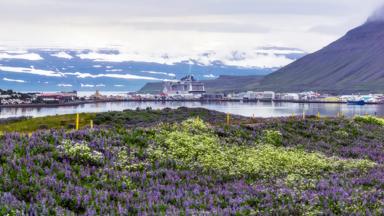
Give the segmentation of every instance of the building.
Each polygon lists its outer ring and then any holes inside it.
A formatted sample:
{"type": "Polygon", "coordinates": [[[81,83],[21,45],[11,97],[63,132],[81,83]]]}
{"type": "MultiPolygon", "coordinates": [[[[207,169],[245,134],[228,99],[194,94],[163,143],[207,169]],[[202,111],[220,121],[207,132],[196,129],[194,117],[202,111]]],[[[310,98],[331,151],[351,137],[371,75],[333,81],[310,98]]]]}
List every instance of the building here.
{"type": "Polygon", "coordinates": [[[262,92],[262,97],[261,95],[260,101],[265,101],[269,102],[275,100],[275,92],[271,91],[266,91],[262,92]]]}
{"type": "Polygon", "coordinates": [[[191,75],[187,75],[189,76],[183,77],[180,81],[172,82],[164,82],[163,87],[164,85],[163,92],[164,94],[171,95],[175,95],[196,94],[202,94],[206,93],[204,83],[198,81],[191,75]]]}
{"type": "Polygon", "coordinates": [[[208,100],[206,101],[215,100],[223,100],[225,99],[225,95],[223,94],[204,94],[201,98],[201,100],[208,100]]]}
{"type": "Polygon", "coordinates": [[[299,93],[299,99],[302,100],[306,101],[311,100],[317,100],[319,99],[321,95],[319,93],[311,91],[307,91],[309,92],[303,92],[299,93]]]}
{"type": "Polygon", "coordinates": [[[46,103],[62,103],[74,101],[77,99],[77,91],[72,91],[74,92],[68,92],[50,93],[46,93],[38,94],[37,96],[37,100],[46,103]]]}
{"type": "Polygon", "coordinates": [[[246,101],[256,101],[260,99],[262,94],[263,93],[257,92],[249,91],[245,93],[243,97],[243,100],[246,101]]]}
{"type": "Polygon", "coordinates": [[[300,99],[300,97],[298,93],[283,93],[279,94],[276,98],[276,99],[281,100],[296,101],[300,99]]]}
{"type": "Polygon", "coordinates": [[[89,98],[92,100],[103,100],[107,99],[107,96],[101,94],[99,90],[96,90],[95,94],[91,95],[89,98]]]}

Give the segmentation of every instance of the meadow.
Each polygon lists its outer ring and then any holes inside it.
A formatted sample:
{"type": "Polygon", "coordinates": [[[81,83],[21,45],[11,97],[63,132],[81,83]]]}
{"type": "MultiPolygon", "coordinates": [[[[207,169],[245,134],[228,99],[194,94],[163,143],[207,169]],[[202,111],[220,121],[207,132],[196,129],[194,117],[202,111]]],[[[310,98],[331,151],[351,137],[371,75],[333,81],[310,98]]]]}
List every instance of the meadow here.
{"type": "MultiPolygon", "coordinates": [[[[250,119],[237,116],[231,116],[230,126],[226,124],[226,114],[207,110],[181,108],[176,110],[141,110],[85,115],[81,130],[74,130],[60,123],[51,123],[49,129],[39,126],[45,124],[41,119],[25,119],[2,123],[3,134],[0,139],[0,215],[18,215],[22,214],[41,215],[379,215],[384,214],[384,120],[376,117],[334,118],[299,117],[264,119],[250,119]],[[90,119],[94,120],[95,128],[91,129],[86,123],[90,119]],[[34,131],[24,127],[28,121],[34,131]]],[[[57,117],[46,117],[53,121],[57,117]]]]}

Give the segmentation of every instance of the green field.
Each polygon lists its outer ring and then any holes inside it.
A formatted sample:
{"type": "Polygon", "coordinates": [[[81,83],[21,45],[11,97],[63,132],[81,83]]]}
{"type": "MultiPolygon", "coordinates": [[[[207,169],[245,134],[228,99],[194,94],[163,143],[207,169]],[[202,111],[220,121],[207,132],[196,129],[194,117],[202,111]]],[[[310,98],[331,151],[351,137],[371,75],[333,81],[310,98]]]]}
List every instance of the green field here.
{"type": "MultiPolygon", "coordinates": [[[[50,116],[44,117],[32,118],[25,120],[7,123],[1,124],[0,127],[0,132],[32,132],[41,129],[58,129],[62,128],[67,129],[74,129],[76,122],[76,114],[71,114],[67,115],[62,115],[50,116]]],[[[80,114],[80,120],[79,124],[81,128],[89,125],[91,120],[95,118],[97,114],[89,113],[80,114]]]]}
{"type": "MultiPolygon", "coordinates": [[[[208,122],[215,123],[226,123],[226,114],[199,108],[195,109],[180,108],[175,110],[168,109],[162,110],[154,110],[150,109],[140,110],[126,110],[122,112],[89,113],[81,113],[79,126],[82,128],[90,126],[90,121],[94,120],[94,126],[98,126],[141,127],[145,127],[155,125],[164,122],[179,122],[191,117],[199,117],[208,122]]],[[[0,124],[0,133],[9,132],[19,132],[26,133],[33,132],[37,130],[52,129],[74,129],[76,122],[76,114],[71,114],[67,115],[59,115],[43,117],[31,118],[24,120],[18,120],[7,123],[0,124]]],[[[231,120],[238,122],[247,118],[237,116],[231,116],[231,120]]]]}

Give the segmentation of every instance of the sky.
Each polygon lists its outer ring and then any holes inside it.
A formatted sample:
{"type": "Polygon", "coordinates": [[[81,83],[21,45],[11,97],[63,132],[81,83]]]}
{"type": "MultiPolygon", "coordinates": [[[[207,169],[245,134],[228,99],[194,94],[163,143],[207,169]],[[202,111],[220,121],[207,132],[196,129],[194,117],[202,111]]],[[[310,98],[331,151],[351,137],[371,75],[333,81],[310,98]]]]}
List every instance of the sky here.
{"type": "Polygon", "coordinates": [[[76,48],[115,48],[141,52],[157,51],[162,52],[199,52],[209,50],[239,50],[260,47],[268,47],[273,46],[298,48],[308,52],[312,52],[324,46],[340,37],[353,27],[363,24],[374,10],[384,3],[383,0],[236,0],[82,0],[0,0],[0,47],[20,48],[25,47],[37,47],[48,48],[53,47],[76,48]]]}

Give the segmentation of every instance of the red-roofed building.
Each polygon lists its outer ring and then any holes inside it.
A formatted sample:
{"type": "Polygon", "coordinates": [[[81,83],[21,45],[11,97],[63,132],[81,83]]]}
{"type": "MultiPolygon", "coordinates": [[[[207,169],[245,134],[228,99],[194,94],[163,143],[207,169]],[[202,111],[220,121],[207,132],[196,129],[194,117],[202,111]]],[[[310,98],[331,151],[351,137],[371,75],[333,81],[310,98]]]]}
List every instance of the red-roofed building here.
{"type": "Polygon", "coordinates": [[[39,94],[37,95],[37,99],[46,103],[62,103],[69,102],[73,101],[77,99],[77,91],[72,91],[74,92],[67,92],[49,93],[45,93],[39,94]]]}

